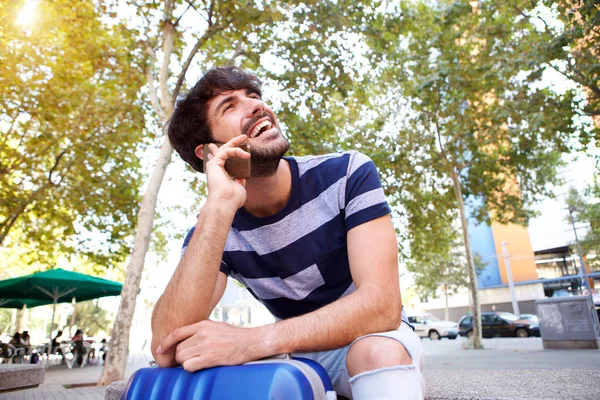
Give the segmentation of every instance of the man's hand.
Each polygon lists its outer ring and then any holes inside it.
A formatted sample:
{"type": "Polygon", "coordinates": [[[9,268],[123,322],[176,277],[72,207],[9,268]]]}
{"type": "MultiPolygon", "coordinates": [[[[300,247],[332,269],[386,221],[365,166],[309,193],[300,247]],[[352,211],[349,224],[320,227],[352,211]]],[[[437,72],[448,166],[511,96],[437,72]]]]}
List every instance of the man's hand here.
{"type": "Polygon", "coordinates": [[[270,354],[261,354],[261,346],[254,333],[256,330],[252,328],[241,328],[225,323],[206,320],[176,329],[163,340],[157,351],[159,355],[176,346],[176,360],[185,370],[190,372],[215,366],[238,365],[265,357],[270,354]]]}
{"type": "Polygon", "coordinates": [[[219,147],[212,143],[205,145],[205,152],[204,156],[207,157],[206,170],[204,171],[207,177],[208,189],[208,197],[207,202],[229,203],[236,211],[242,207],[246,199],[245,179],[231,179],[224,168],[226,160],[231,157],[238,157],[246,159],[251,155],[238,147],[249,139],[244,135],[240,135],[230,140],[221,147],[219,147]]]}

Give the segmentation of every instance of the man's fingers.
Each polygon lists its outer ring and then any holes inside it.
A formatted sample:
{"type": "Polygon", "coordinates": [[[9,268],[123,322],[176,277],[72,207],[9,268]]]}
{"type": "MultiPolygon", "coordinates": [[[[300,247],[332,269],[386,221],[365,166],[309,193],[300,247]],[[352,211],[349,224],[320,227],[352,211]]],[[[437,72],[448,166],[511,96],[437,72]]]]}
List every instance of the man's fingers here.
{"type": "Polygon", "coordinates": [[[221,146],[221,148],[225,148],[236,147],[240,145],[248,140],[247,136],[242,134],[233,138],[221,146]]]}
{"type": "Polygon", "coordinates": [[[187,344],[188,340],[178,344],[175,357],[177,362],[180,364],[182,364],[189,359],[196,357],[201,355],[201,346],[199,346],[195,343],[191,343],[187,344]],[[185,343],[188,346],[184,346],[185,343]]]}
{"type": "Polygon", "coordinates": [[[239,157],[245,159],[250,158],[250,154],[240,148],[236,147],[230,147],[226,148],[220,147],[218,151],[214,153],[214,158],[218,158],[224,160],[231,157],[239,157]]]}
{"type": "Polygon", "coordinates": [[[202,369],[206,368],[206,363],[201,356],[197,356],[184,361],[182,365],[185,371],[192,372],[202,369]]]}
{"type": "Polygon", "coordinates": [[[211,154],[213,155],[217,152],[219,148],[216,144],[212,143],[209,143],[208,146],[208,148],[211,154]]]}
{"type": "Polygon", "coordinates": [[[157,354],[162,354],[167,351],[173,346],[182,341],[188,338],[194,334],[196,330],[195,324],[185,326],[177,329],[172,332],[161,341],[160,345],[157,349],[157,354]]]}

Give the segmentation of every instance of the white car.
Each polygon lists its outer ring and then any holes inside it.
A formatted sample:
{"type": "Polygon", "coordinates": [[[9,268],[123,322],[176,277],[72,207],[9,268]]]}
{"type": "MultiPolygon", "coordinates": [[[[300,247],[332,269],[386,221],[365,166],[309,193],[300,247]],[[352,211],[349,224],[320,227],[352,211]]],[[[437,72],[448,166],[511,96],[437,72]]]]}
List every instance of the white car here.
{"type": "Polygon", "coordinates": [[[458,324],[455,322],[441,320],[430,314],[423,314],[421,315],[412,315],[408,317],[409,323],[414,326],[416,334],[422,338],[428,337],[432,340],[439,340],[443,337],[446,337],[450,339],[455,339],[458,335],[458,324]]]}

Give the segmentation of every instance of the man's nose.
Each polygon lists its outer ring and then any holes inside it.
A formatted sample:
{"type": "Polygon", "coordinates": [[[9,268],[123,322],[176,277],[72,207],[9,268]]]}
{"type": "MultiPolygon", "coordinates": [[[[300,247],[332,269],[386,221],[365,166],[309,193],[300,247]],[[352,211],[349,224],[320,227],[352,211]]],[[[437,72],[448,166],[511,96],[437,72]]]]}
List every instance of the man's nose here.
{"type": "Polygon", "coordinates": [[[262,114],[264,111],[264,107],[265,105],[263,101],[258,99],[249,98],[248,100],[247,107],[247,111],[249,116],[254,116],[262,114]]]}

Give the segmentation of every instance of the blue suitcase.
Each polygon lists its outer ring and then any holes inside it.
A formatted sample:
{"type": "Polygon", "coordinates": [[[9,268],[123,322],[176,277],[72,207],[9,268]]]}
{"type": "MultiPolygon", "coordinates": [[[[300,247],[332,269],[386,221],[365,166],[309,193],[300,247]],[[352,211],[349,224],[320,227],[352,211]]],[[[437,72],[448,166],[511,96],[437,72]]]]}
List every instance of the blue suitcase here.
{"type": "Polygon", "coordinates": [[[238,366],[216,367],[190,373],[181,368],[163,368],[153,367],[140,369],[131,376],[121,400],[186,400],[232,400],[236,399],[253,400],[335,400],[336,396],[330,379],[324,368],[313,360],[301,358],[292,359],[268,359],[238,366]]]}

